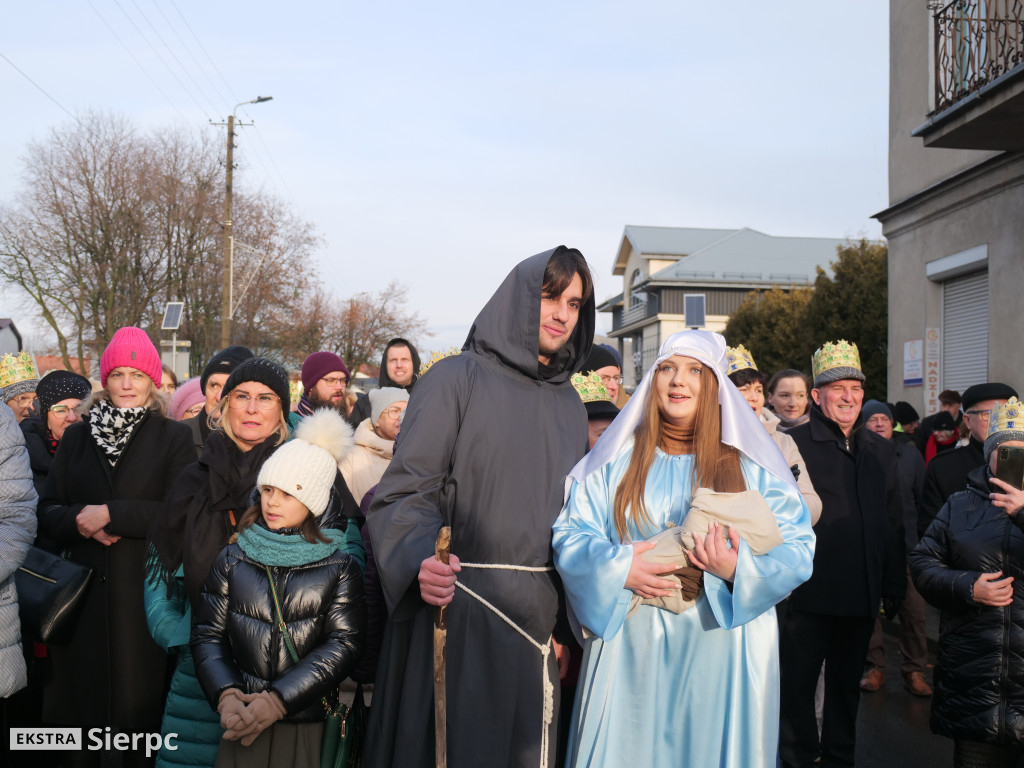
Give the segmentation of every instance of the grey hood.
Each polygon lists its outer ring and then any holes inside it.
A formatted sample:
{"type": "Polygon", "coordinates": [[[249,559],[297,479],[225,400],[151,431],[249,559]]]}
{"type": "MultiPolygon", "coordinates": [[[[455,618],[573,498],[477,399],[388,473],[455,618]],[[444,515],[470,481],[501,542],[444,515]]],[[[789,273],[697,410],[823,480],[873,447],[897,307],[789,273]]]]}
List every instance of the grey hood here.
{"type": "Polygon", "coordinates": [[[541,301],[544,271],[551,256],[562,250],[571,250],[562,245],[554,249],[533,256],[519,263],[508,275],[478,315],[468,335],[462,350],[471,350],[484,357],[491,357],[533,379],[543,379],[552,383],[562,383],[582,367],[590,352],[595,328],[595,302],[593,291],[581,307],[577,324],[568,342],[552,360],[551,368],[555,374],[542,376],[538,361],[541,301]]]}

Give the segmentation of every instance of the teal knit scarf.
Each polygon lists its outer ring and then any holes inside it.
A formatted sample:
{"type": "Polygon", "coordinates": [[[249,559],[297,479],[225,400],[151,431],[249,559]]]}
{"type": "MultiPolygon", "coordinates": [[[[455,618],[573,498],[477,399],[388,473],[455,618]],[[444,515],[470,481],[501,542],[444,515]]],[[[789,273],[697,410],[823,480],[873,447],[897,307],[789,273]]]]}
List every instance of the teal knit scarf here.
{"type": "Polygon", "coordinates": [[[299,533],[288,533],[273,531],[256,522],[238,534],[238,544],[246,555],[260,564],[270,566],[298,566],[321,561],[343,547],[346,532],[334,529],[324,529],[320,532],[329,539],[329,543],[310,543],[299,533]]]}

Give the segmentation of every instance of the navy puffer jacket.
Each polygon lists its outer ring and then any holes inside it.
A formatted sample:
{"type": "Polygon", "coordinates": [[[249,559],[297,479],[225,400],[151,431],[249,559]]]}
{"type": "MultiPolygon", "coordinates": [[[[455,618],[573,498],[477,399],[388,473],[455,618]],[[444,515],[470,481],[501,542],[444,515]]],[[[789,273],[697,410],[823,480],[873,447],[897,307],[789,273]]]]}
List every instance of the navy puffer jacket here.
{"type": "Polygon", "coordinates": [[[280,632],[265,566],[248,557],[236,543],[225,548],[218,557],[203,589],[200,608],[191,642],[197,673],[210,704],[216,708],[221,691],[234,686],[248,693],[272,690],[281,697],[287,713],[286,722],[312,722],[326,718],[321,698],[332,698],[340,682],[352,671],[364,649],[365,613],[362,572],[356,560],[339,550],[323,560],[304,565],[271,568],[283,616],[300,661],[294,664],[280,632]]]}
{"type": "Polygon", "coordinates": [[[938,662],[935,667],[931,727],[935,733],[954,738],[997,744],[1024,745],[1024,512],[1013,517],[989,501],[988,492],[1000,490],[989,486],[987,467],[981,466],[968,475],[968,489],[951,495],[908,558],[915,586],[927,601],[942,610],[938,662]],[[971,596],[974,583],[982,573],[998,572],[1014,578],[1014,600],[1008,607],[993,607],[974,602],[971,596]]]}

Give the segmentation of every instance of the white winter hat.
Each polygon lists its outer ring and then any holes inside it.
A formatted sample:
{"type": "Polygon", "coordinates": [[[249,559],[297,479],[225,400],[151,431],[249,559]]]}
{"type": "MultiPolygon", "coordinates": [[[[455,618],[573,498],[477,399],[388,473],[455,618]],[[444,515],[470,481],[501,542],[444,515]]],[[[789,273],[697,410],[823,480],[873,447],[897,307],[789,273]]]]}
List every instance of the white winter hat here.
{"type": "Polygon", "coordinates": [[[376,426],[382,414],[386,410],[392,405],[398,402],[408,402],[409,398],[409,394],[405,389],[394,387],[385,387],[372,390],[368,394],[371,406],[371,421],[372,425],[376,426]]]}
{"type": "Polygon", "coordinates": [[[257,482],[257,488],[261,490],[268,486],[278,488],[296,498],[306,506],[314,516],[321,516],[327,507],[340,460],[354,444],[352,429],[334,409],[321,409],[300,421],[292,439],[272,454],[262,466],[257,482]]]}

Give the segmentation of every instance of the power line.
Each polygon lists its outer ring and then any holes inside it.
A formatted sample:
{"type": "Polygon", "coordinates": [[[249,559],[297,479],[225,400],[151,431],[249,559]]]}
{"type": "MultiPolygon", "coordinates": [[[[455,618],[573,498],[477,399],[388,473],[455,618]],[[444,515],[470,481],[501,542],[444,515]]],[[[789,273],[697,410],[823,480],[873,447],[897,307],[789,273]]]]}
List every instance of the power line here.
{"type": "Polygon", "coordinates": [[[192,76],[191,72],[184,65],[148,17],[135,0],[131,1],[136,10],[149,26],[157,38],[163,45],[202,97],[206,99],[216,115],[217,109],[209,97],[192,76]]]}
{"type": "Polygon", "coordinates": [[[164,66],[182,89],[193,101],[201,113],[206,111],[173,70],[155,47],[145,35],[138,25],[124,9],[119,0],[114,0],[115,4],[144,41],[150,48],[164,66]]]}
{"type": "Polygon", "coordinates": [[[207,73],[206,69],[198,60],[175,26],[170,20],[164,12],[160,4],[156,2],[155,6],[167,25],[173,32],[192,61],[212,88],[216,96],[225,104],[230,103],[230,97],[225,97],[218,87],[207,73]]]}
{"type": "MultiPolygon", "coordinates": [[[[233,93],[231,87],[227,80],[221,72],[212,58],[178,7],[175,0],[171,0],[171,3],[188,30],[215,71],[224,83],[229,93],[233,93]]],[[[237,95],[233,95],[230,101],[237,102],[238,100],[237,95]]]]}
{"type": "Polygon", "coordinates": [[[51,95],[8,58],[7,56],[0,52],[0,56],[21,75],[59,108],[81,125],[81,123],[75,115],[67,109],[51,95]]]}
{"type": "MultiPolygon", "coordinates": [[[[279,168],[273,155],[258,129],[253,129],[262,151],[253,151],[253,155],[262,167],[268,179],[273,176],[263,159],[263,154],[273,167],[277,177],[283,186],[286,193],[293,203],[297,205],[297,200],[288,183],[286,178],[279,168]]],[[[211,56],[174,0],[170,1],[182,22],[214,70],[223,82],[231,94],[231,87],[211,56]]],[[[223,98],[219,90],[206,73],[206,69],[195,62],[220,98],[223,98]]],[[[158,3],[157,7],[170,27],[178,34],[175,27],[163,13],[158,3]]],[[[191,52],[179,34],[179,40],[192,57],[191,52]]],[[[251,121],[252,119],[247,110],[243,110],[251,121]]],[[[246,126],[239,124],[239,128],[246,126]]]]}
{"type": "Polygon", "coordinates": [[[135,62],[139,68],[151,83],[158,93],[160,93],[172,108],[176,111],[183,122],[188,122],[184,115],[174,102],[170,98],[131,50],[124,42],[105,18],[96,8],[90,0],[87,1],[89,5],[118,42],[135,62]]]}
{"type": "MultiPolygon", "coordinates": [[[[253,131],[259,143],[262,147],[267,157],[274,168],[289,197],[294,204],[298,205],[297,199],[289,186],[285,177],[276,163],[272,154],[259,131],[253,126],[253,131]]],[[[269,170],[264,166],[265,171],[269,177],[271,175],[269,170]]]]}

